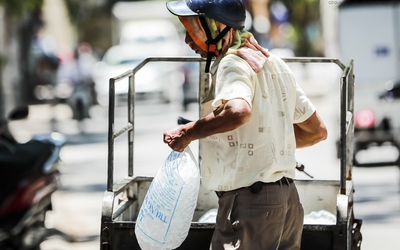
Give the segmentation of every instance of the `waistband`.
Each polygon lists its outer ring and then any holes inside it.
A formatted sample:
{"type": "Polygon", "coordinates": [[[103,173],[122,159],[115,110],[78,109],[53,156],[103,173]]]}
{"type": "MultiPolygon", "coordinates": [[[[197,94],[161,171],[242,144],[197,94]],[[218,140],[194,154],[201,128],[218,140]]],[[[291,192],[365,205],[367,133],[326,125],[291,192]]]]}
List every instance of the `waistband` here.
{"type": "MultiPolygon", "coordinates": [[[[237,190],[244,189],[249,189],[251,192],[252,193],[256,194],[260,192],[262,190],[263,186],[278,185],[280,186],[285,185],[290,186],[290,184],[294,182],[294,180],[290,178],[286,177],[284,177],[279,180],[275,182],[269,182],[267,183],[259,181],[252,184],[251,186],[242,188],[236,189],[237,190]]],[[[232,191],[215,191],[217,196],[219,198],[225,194],[225,193],[234,191],[236,190],[231,190],[232,191]]]]}

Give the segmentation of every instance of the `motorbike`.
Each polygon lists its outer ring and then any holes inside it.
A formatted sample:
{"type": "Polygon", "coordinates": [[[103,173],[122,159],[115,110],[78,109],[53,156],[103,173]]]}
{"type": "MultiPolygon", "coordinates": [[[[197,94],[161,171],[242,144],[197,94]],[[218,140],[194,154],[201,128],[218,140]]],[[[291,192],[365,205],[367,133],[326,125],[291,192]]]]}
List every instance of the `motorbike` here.
{"type": "Polygon", "coordinates": [[[1,185],[0,194],[0,248],[5,250],[14,249],[30,250],[39,249],[47,234],[45,224],[46,212],[52,209],[52,204],[51,199],[52,195],[58,188],[60,184],[59,180],[60,174],[58,167],[60,150],[66,142],[66,137],[62,134],[58,133],[40,134],[33,136],[32,139],[24,143],[18,143],[6,127],[0,127],[0,181],[1,185]]]}

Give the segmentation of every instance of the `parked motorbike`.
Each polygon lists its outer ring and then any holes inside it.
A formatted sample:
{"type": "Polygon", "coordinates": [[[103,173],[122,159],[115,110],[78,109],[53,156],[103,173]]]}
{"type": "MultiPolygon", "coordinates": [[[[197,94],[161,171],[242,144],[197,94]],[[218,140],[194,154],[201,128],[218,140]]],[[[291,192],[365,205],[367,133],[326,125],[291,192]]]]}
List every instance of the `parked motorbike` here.
{"type": "Polygon", "coordinates": [[[15,140],[8,130],[0,128],[0,181],[1,185],[0,194],[0,249],[4,250],[15,249],[29,250],[38,249],[41,242],[45,239],[46,233],[45,222],[46,212],[52,209],[51,195],[56,191],[59,186],[59,177],[60,173],[58,167],[60,150],[66,142],[66,137],[59,133],[55,133],[36,135],[29,141],[25,143],[20,143],[15,140]]]}

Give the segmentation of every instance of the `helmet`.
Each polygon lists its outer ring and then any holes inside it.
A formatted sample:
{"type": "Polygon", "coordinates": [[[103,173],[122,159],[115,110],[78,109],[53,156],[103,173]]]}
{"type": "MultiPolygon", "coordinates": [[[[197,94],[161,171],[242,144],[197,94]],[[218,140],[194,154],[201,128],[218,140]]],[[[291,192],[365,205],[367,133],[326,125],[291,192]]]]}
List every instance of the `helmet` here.
{"type": "Polygon", "coordinates": [[[178,1],[167,2],[167,7],[170,12],[175,15],[180,16],[203,16],[211,18],[224,24],[235,29],[240,30],[244,28],[246,15],[245,7],[242,0],[180,0],[178,1]]]}
{"type": "Polygon", "coordinates": [[[198,16],[204,30],[208,39],[206,42],[208,44],[207,59],[205,68],[205,72],[208,73],[210,68],[211,61],[216,53],[216,44],[232,29],[242,30],[244,27],[246,15],[246,11],[242,0],[179,0],[177,1],[167,2],[167,8],[172,14],[183,17],[198,16]],[[221,23],[227,25],[216,37],[212,37],[210,30],[206,21],[206,18],[210,18],[221,23]]]}

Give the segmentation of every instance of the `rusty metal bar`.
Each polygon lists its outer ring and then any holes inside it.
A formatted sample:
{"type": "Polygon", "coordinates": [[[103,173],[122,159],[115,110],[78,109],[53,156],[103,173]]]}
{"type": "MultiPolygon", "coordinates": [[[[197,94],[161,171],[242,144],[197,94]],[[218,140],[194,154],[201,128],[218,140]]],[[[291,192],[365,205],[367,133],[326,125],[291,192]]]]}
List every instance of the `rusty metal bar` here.
{"type": "Polygon", "coordinates": [[[124,133],[133,129],[133,124],[129,123],[126,125],[118,131],[113,134],[113,139],[115,139],[122,135],[124,133]]]}
{"type": "Polygon", "coordinates": [[[346,180],[352,180],[352,173],[353,161],[354,153],[353,149],[354,131],[354,125],[355,127],[354,121],[355,117],[354,112],[354,103],[355,87],[354,66],[354,61],[350,59],[349,66],[350,68],[348,74],[348,107],[347,111],[352,114],[350,118],[349,116],[348,123],[347,141],[348,149],[348,154],[346,174],[346,180]]]}
{"type": "Polygon", "coordinates": [[[353,134],[354,126],[354,91],[353,66],[353,60],[351,59],[348,64],[343,71],[342,75],[340,79],[340,146],[340,194],[346,195],[346,180],[351,180],[352,172],[351,174],[352,154],[352,140],[348,141],[353,134]]]}
{"type": "Polygon", "coordinates": [[[135,89],[135,82],[134,75],[131,76],[129,76],[129,80],[128,99],[128,121],[131,125],[132,123],[132,128],[128,133],[128,176],[132,177],[134,174],[134,124],[135,126],[134,117],[134,105],[136,100],[135,89]]]}
{"type": "Polygon", "coordinates": [[[343,70],[345,69],[345,65],[341,63],[342,62],[338,59],[334,58],[314,57],[294,57],[292,58],[282,58],[283,61],[287,62],[306,63],[333,63],[337,65],[343,70]]]}
{"type": "Polygon", "coordinates": [[[346,194],[346,163],[347,153],[346,146],[347,148],[346,137],[346,120],[344,116],[345,113],[346,115],[347,105],[346,100],[347,92],[347,88],[346,77],[344,73],[340,79],[340,143],[340,179],[340,194],[346,194]]]}
{"type": "Polygon", "coordinates": [[[108,131],[108,168],[107,187],[107,191],[112,192],[113,181],[114,155],[114,127],[115,107],[114,109],[115,103],[115,79],[111,78],[110,80],[109,78],[109,100],[108,131]]]}

